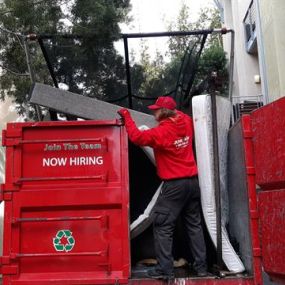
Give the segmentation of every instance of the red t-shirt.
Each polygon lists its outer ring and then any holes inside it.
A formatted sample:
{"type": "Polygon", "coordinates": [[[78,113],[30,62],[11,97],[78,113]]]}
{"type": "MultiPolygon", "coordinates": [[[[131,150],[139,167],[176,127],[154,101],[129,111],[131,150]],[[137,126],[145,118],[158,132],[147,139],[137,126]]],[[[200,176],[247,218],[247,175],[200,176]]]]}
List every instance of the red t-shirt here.
{"type": "Polygon", "coordinates": [[[177,110],[177,115],[174,117],[167,118],[159,122],[159,125],[151,129],[142,131],[138,129],[129,113],[125,117],[125,124],[130,140],[135,144],[142,146],[149,146],[153,148],[157,167],[158,176],[163,180],[187,177],[191,177],[197,175],[197,168],[192,148],[193,134],[193,122],[191,117],[177,110]]]}

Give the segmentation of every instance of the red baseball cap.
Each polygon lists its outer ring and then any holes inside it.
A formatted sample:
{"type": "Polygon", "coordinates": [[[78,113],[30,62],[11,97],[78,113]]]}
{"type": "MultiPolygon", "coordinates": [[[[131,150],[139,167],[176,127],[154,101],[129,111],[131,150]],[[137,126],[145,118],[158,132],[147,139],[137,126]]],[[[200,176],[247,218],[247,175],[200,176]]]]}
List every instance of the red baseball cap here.
{"type": "Polygon", "coordinates": [[[176,107],[176,103],[172,97],[168,96],[160,96],[162,97],[158,97],[155,103],[155,104],[149,106],[147,107],[151,110],[156,110],[161,108],[165,108],[170,110],[174,110],[176,107]]]}

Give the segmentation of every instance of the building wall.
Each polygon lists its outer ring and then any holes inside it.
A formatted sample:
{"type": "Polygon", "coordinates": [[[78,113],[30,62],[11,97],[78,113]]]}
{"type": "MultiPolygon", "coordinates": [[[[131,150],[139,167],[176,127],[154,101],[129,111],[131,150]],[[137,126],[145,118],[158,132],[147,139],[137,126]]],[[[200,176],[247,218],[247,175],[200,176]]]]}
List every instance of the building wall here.
{"type": "MultiPolygon", "coordinates": [[[[232,28],[235,32],[235,57],[234,80],[233,97],[240,96],[242,97],[253,96],[255,100],[257,96],[261,95],[261,85],[254,83],[254,76],[260,74],[259,68],[258,57],[257,55],[251,55],[247,53],[245,46],[245,36],[243,24],[243,20],[246,14],[246,12],[250,4],[251,0],[221,0],[224,7],[224,11],[225,25],[228,29],[232,28]]],[[[230,54],[230,37],[225,35],[224,40],[224,48],[228,55],[230,54]]],[[[248,98],[242,98],[238,101],[242,102],[245,99],[247,100],[248,98]]]]}
{"type": "Polygon", "coordinates": [[[271,102],[285,95],[285,36],[284,32],[285,22],[285,0],[259,0],[261,18],[261,22],[265,56],[265,62],[267,71],[268,87],[268,93],[269,101],[271,102]]]}

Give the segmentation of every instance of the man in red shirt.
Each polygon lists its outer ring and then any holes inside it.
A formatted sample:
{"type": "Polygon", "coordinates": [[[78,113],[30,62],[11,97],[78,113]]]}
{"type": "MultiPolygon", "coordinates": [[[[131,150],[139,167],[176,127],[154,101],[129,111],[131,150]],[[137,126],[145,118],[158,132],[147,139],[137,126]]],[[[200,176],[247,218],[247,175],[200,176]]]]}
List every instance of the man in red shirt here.
{"type": "Polygon", "coordinates": [[[140,131],[136,125],[127,109],[122,109],[118,112],[124,120],[129,138],[133,143],[142,146],[149,146],[153,148],[157,169],[158,176],[162,179],[164,183],[155,207],[154,213],[154,230],[155,250],[158,263],[156,268],[148,271],[149,277],[156,278],[173,278],[174,274],[172,250],[173,235],[176,222],[179,215],[181,214],[185,225],[189,240],[189,244],[194,260],[193,266],[198,276],[202,277],[207,275],[206,256],[206,250],[201,222],[200,209],[200,192],[197,175],[197,168],[192,148],[193,134],[193,125],[192,118],[182,112],[176,110],[176,103],[170,96],[164,96],[157,99],[154,105],[150,105],[148,108],[153,111],[155,118],[158,122],[158,126],[147,130],[140,131]]]}

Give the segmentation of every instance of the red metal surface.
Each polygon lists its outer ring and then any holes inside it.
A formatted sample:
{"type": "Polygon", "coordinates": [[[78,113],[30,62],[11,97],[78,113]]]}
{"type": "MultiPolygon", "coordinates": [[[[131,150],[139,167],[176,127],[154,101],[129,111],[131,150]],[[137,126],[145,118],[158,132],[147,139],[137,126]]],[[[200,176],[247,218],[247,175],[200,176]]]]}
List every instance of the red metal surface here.
{"type": "Polygon", "coordinates": [[[261,253],[260,242],[258,234],[258,210],[256,188],[255,170],[254,163],[254,158],[252,136],[252,132],[251,128],[250,115],[242,116],[242,126],[243,138],[244,150],[247,178],[248,197],[249,201],[250,225],[250,229],[252,244],[253,267],[254,277],[254,284],[257,285],[263,284],[262,278],[261,261],[261,253]]]}
{"type": "MultiPolygon", "coordinates": [[[[150,279],[136,280],[129,279],[128,191],[127,141],[125,131],[117,121],[101,122],[61,122],[9,124],[3,136],[3,143],[6,147],[6,183],[2,186],[1,199],[5,200],[4,237],[3,257],[1,259],[3,278],[3,285],[98,284],[127,283],[132,284],[159,285],[165,282],[150,279]],[[54,242],[60,230],[70,230],[75,241],[72,250],[56,252],[54,242]]],[[[241,277],[220,279],[208,278],[204,279],[190,278],[176,279],[172,284],[202,284],[262,285],[261,256],[265,271],[282,282],[284,277],[284,265],[285,247],[284,243],[285,175],[284,161],[285,155],[285,132],[282,128],[285,121],[282,111],[285,101],[282,99],[255,112],[250,116],[243,116],[242,121],[249,201],[254,277],[250,278],[241,277]],[[256,184],[260,185],[263,191],[256,195],[256,184]],[[272,121],[274,112],[278,118],[272,121]],[[260,237],[262,241],[262,255],[260,245],[260,237]],[[258,224],[259,218],[261,222],[260,229],[258,224]]],[[[67,235],[60,238],[60,244],[69,245],[67,235]]]]}
{"type": "Polygon", "coordinates": [[[262,242],[262,253],[264,270],[269,273],[271,277],[285,284],[285,192],[285,103],[285,97],[257,110],[251,115],[256,174],[256,183],[260,186],[261,190],[258,194],[260,219],[260,229],[261,233],[260,237],[262,242]]]}
{"type": "Polygon", "coordinates": [[[262,246],[263,262],[264,270],[269,274],[275,279],[285,284],[285,238],[285,189],[281,190],[267,191],[259,193],[259,203],[261,226],[261,235],[263,247],[262,246]]]}
{"type": "Polygon", "coordinates": [[[263,190],[278,189],[285,188],[285,110],[285,97],[270,104],[263,107],[252,113],[251,117],[252,119],[252,128],[255,157],[256,177],[256,182],[263,190]]]}
{"type": "Polygon", "coordinates": [[[58,284],[100,284],[127,283],[130,271],[129,249],[128,200],[128,174],[127,135],[118,120],[99,122],[90,121],[76,122],[49,122],[8,124],[7,129],[4,133],[3,143],[6,147],[6,182],[2,189],[2,198],[5,202],[3,254],[2,260],[3,285],[58,284]]]}

